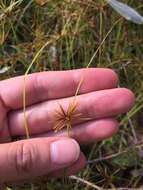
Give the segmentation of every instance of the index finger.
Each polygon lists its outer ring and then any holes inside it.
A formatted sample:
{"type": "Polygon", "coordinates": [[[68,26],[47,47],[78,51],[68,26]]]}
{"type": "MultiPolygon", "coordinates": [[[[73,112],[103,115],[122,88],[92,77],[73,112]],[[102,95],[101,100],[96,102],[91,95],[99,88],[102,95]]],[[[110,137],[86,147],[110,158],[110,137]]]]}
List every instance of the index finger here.
{"type": "MultiPolygon", "coordinates": [[[[25,85],[26,91],[26,105],[28,106],[42,101],[73,96],[75,93],[79,83],[82,78],[84,79],[82,84],[79,90],[79,94],[82,94],[94,91],[113,88],[117,86],[118,79],[116,73],[109,69],[99,69],[93,68],[91,69],[83,69],[64,71],[51,71],[31,74],[26,77],[26,81],[25,85]]],[[[21,77],[16,77],[11,79],[5,80],[0,82],[0,95],[1,99],[5,106],[9,109],[18,109],[22,107],[23,105],[23,96],[24,80],[24,76],[19,76],[21,77]]]]}

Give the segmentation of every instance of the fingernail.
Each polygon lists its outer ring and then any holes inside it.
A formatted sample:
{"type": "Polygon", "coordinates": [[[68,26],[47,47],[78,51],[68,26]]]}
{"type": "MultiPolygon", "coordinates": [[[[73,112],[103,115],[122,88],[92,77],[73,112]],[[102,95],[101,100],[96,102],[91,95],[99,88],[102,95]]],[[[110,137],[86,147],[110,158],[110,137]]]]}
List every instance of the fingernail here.
{"type": "Polygon", "coordinates": [[[64,140],[59,140],[52,143],[50,148],[51,154],[51,162],[54,164],[62,165],[66,165],[70,164],[74,162],[79,158],[80,152],[80,148],[78,144],[75,140],[71,139],[66,139],[64,140]]]}

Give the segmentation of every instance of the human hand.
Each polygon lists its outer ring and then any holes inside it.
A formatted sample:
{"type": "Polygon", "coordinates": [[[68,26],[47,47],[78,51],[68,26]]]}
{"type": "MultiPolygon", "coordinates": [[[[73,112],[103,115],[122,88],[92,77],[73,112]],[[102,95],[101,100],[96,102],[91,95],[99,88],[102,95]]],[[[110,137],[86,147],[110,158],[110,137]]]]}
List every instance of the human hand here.
{"type": "Polygon", "coordinates": [[[23,76],[5,80],[0,82],[0,143],[0,183],[9,182],[22,181],[39,176],[46,175],[53,177],[63,175],[63,169],[66,169],[66,174],[70,175],[83,168],[86,162],[83,153],[81,152],[78,144],[85,144],[90,143],[110,137],[118,131],[119,125],[115,118],[119,114],[129,111],[134,102],[134,96],[132,92],[124,88],[117,88],[118,80],[117,75],[112,70],[106,69],[79,69],[81,70],[49,72],[37,73],[28,75],[26,81],[26,97],[27,111],[26,111],[29,130],[32,138],[27,140],[22,140],[15,142],[10,141],[15,137],[21,138],[25,135],[23,109],[23,85],[24,81],[23,76]],[[79,90],[79,94],[77,97],[77,113],[81,113],[83,118],[90,118],[90,121],[77,119],[73,124],[74,126],[71,131],[71,138],[67,138],[67,132],[66,128],[57,133],[53,133],[53,125],[55,118],[55,111],[59,109],[59,102],[65,111],[68,108],[69,104],[74,98],[75,92],[81,78],[84,78],[81,88],[79,90]]]}

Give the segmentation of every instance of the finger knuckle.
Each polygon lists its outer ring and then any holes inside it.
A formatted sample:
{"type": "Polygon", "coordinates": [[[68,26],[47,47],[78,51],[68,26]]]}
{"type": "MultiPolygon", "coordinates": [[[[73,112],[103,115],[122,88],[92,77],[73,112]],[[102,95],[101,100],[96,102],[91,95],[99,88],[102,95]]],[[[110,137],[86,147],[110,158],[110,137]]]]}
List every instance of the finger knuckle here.
{"type": "Polygon", "coordinates": [[[30,174],[33,170],[33,169],[36,165],[36,159],[37,159],[35,147],[34,148],[33,144],[21,143],[17,145],[15,156],[15,166],[17,173],[21,175],[22,174],[30,174]]]}
{"type": "Polygon", "coordinates": [[[37,98],[38,100],[39,98],[39,102],[42,98],[44,101],[45,97],[45,93],[46,94],[48,98],[48,89],[44,87],[48,85],[45,85],[45,81],[41,80],[44,78],[42,78],[40,73],[36,73],[36,74],[32,76],[34,77],[33,80],[34,80],[33,87],[33,93],[37,98]],[[42,92],[44,93],[41,93],[42,92]]]}

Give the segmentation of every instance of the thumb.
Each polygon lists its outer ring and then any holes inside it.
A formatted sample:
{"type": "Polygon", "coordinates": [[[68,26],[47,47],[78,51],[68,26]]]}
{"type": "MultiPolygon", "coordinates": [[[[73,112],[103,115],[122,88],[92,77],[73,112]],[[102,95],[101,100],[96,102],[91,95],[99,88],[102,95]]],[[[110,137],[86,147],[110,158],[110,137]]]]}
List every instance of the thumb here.
{"type": "Polygon", "coordinates": [[[79,146],[75,140],[67,138],[62,138],[53,137],[49,138],[41,138],[25,140],[15,142],[11,143],[5,144],[0,145],[0,168],[1,170],[0,175],[1,183],[10,182],[20,181],[25,180],[39,176],[46,175],[51,172],[55,171],[59,169],[68,167],[72,164],[78,160],[80,154],[80,150],[79,146]]]}

